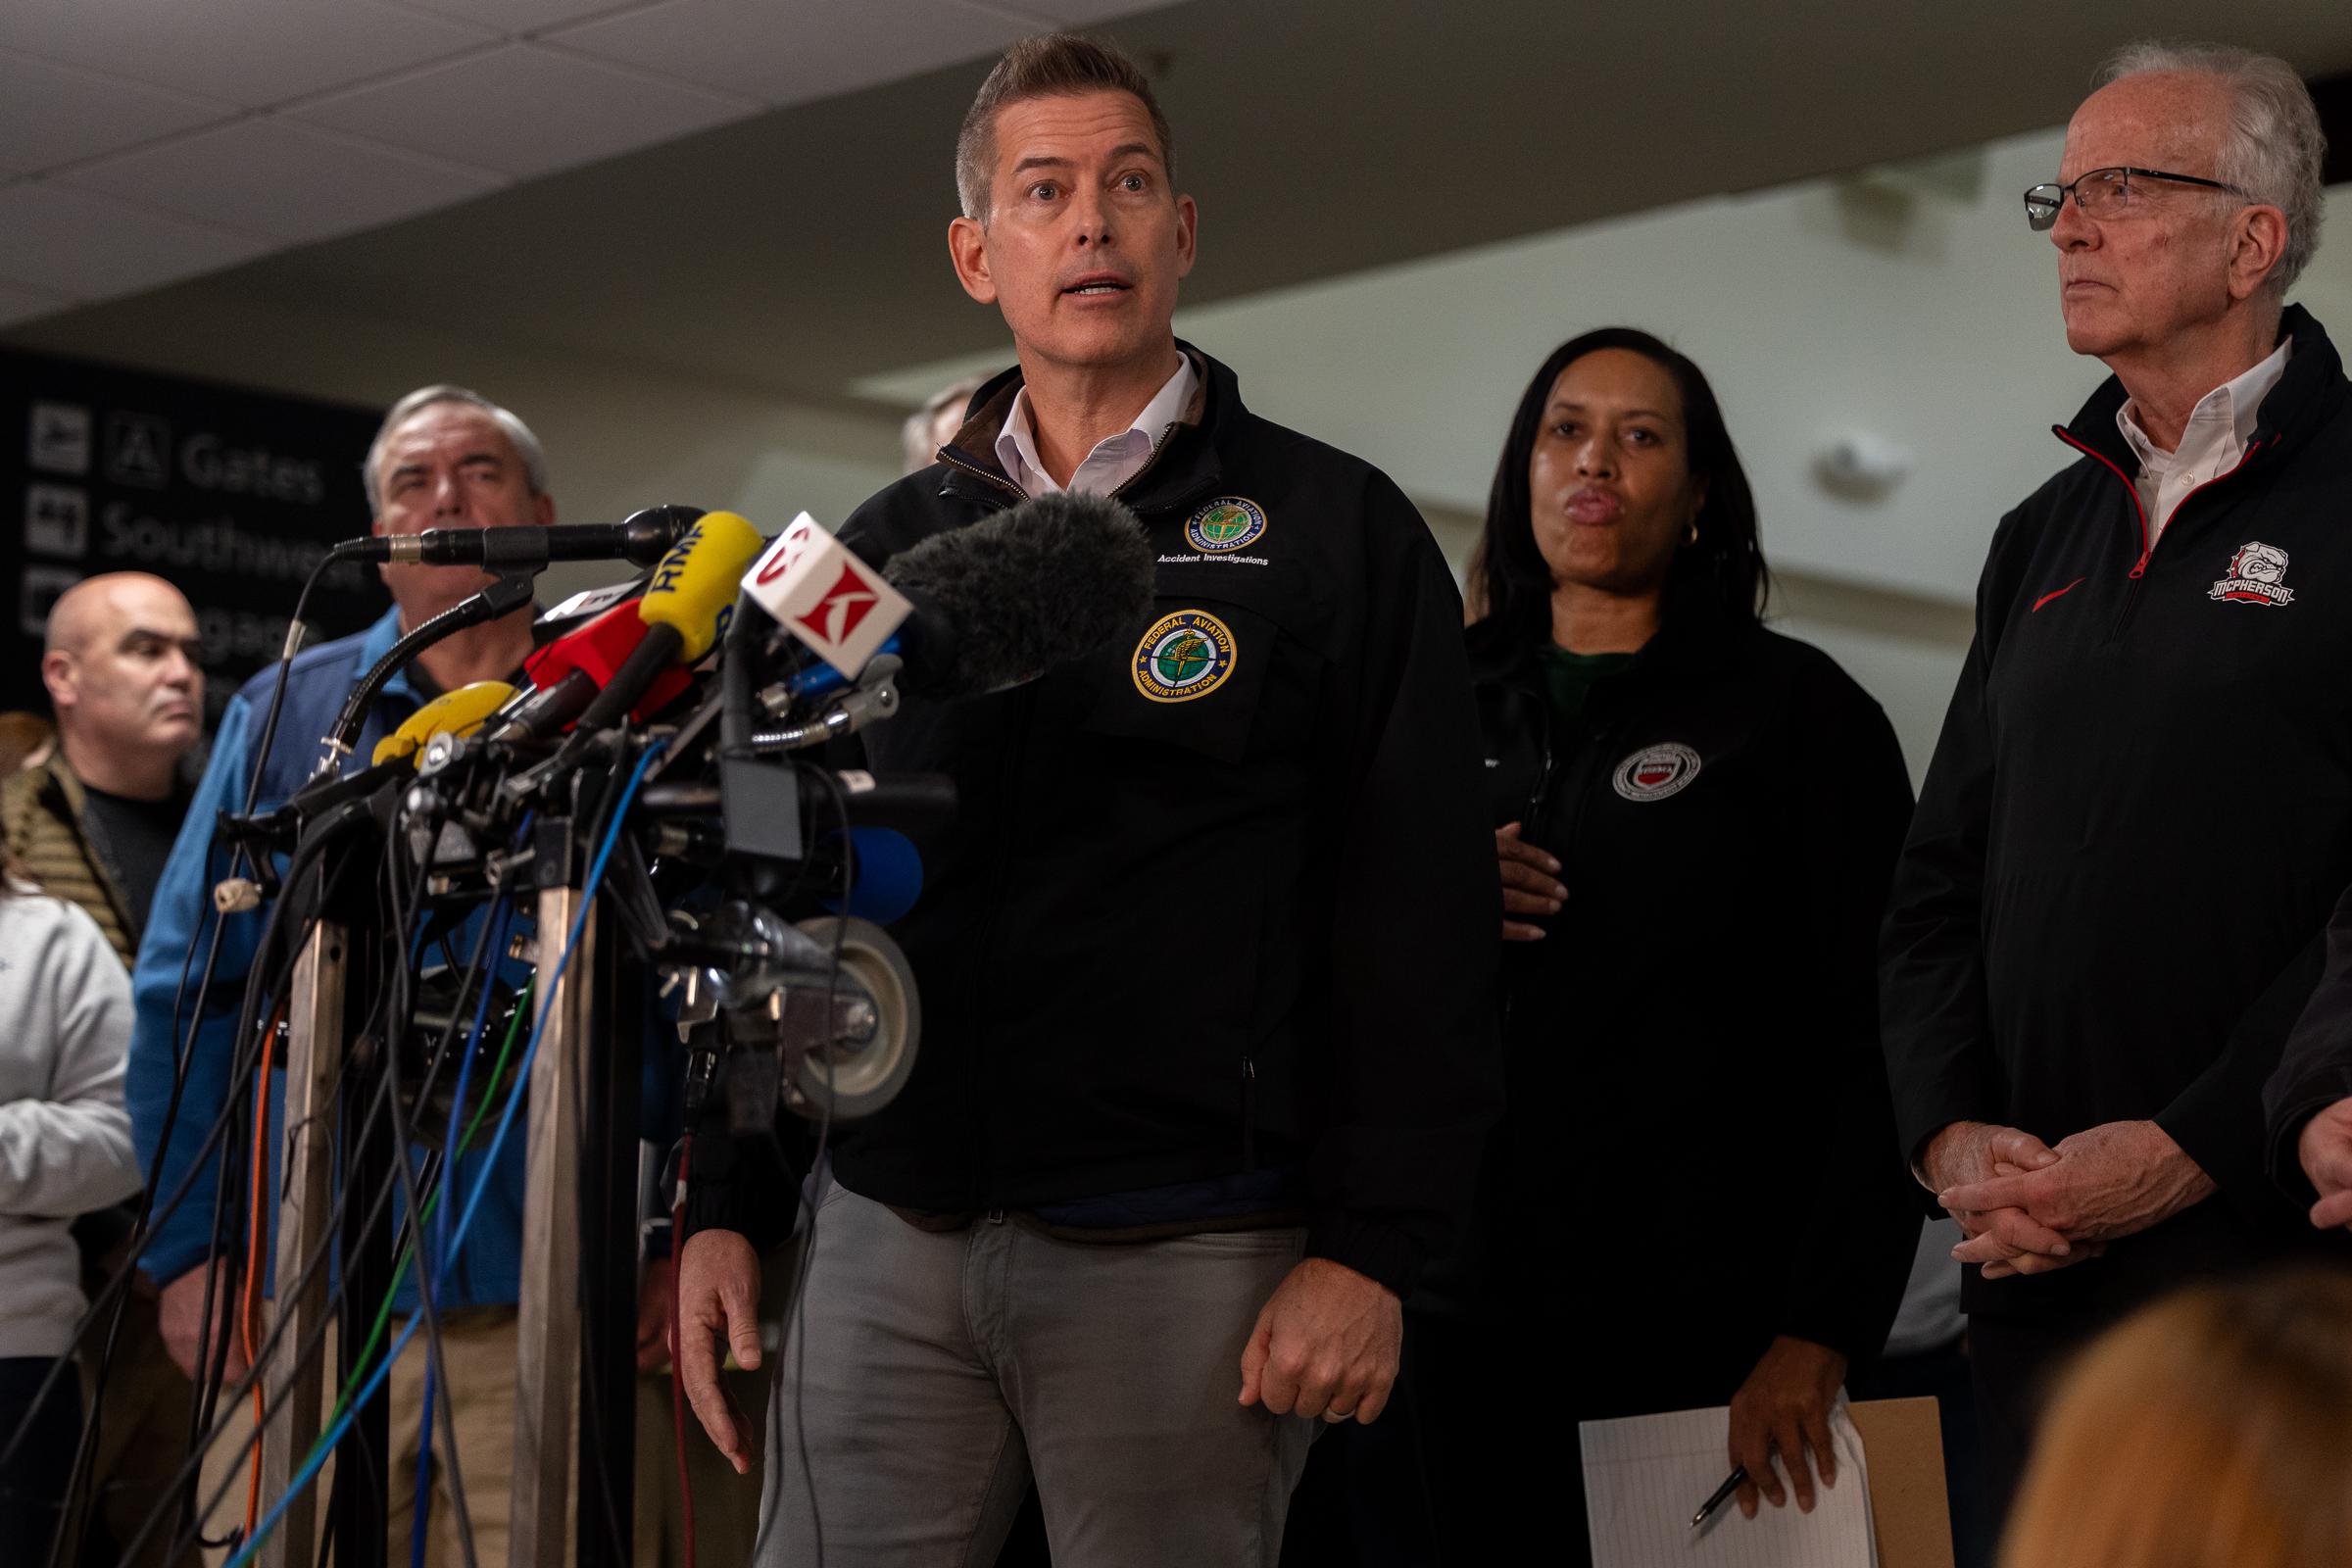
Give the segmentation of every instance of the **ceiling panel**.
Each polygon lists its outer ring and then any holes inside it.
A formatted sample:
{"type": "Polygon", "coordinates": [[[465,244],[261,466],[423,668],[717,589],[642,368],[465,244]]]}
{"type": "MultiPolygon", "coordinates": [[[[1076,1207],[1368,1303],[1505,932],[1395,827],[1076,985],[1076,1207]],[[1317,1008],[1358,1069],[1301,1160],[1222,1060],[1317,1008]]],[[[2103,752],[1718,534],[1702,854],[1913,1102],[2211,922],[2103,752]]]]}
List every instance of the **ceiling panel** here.
{"type": "Polygon", "coordinates": [[[869,0],[849,7],[812,0],[671,0],[662,5],[556,31],[551,43],[780,106],[889,81],[995,50],[1032,28],[1018,21],[946,0],[869,0]]]}
{"type": "Polygon", "coordinates": [[[468,22],[511,35],[526,34],[596,16],[659,4],[663,0],[393,0],[406,7],[468,22]]]}
{"type": "Polygon", "coordinates": [[[112,158],[60,177],[63,183],[111,194],[146,206],[287,242],[301,242],[346,233],[466,199],[505,184],[501,175],[455,167],[283,120],[256,118],[112,158]]]}
{"type": "Polygon", "coordinates": [[[64,296],[0,281],[0,324],[28,320],[63,309],[73,303],[64,296]]]}
{"type": "Polygon", "coordinates": [[[172,92],[19,54],[0,52],[0,168],[19,172],[43,170],[100,155],[222,119],[235,112],[232,105],[172,92]]]}
{"type": "Polygon", "coordinates": [[[259,108],[438,59],[483,44],[493,36],[482,27],[368,0],[8,0],[0,6],[0,46],[189,93],[259,108]]]}
{"type": "Polygon", "coordinates": [[[289,111],[296,117],[455,162],[525,176],[582,164],[738,119],[757,106],[729,97],[520,43],[339,95],[289,111]]]}
{"type": "Polygon", "coordinates": [[[0,279],[81,298],[98,298],[141,290],[246,260],[270,248],[265,240],[134,208],[103,196],[43,182],[21,182],[0,189],[0,232],[10,237],[0,256],[0,279]]]}

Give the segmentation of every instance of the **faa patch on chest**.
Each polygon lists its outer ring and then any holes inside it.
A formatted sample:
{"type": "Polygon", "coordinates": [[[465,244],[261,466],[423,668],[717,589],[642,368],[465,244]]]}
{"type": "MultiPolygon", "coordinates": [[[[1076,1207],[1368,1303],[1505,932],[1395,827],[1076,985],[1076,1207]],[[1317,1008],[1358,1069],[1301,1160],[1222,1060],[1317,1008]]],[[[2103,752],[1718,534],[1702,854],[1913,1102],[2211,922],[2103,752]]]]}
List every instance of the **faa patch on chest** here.
{"type": "Polygon", "coordinates": [[[1211,499],[1186,519],[1186,538],[1194,548],[1205,553],[1220,554],[1243,549],[1260,539],[1269,527],[1265,510],[1247,498],[1228,496],[1211,499]]]}
{"type": "Polygon", "coordinates": [[[1231,678],[1239,653],[1233,633],[1221,619],[1200,610],[1181,610],[1160,617],[1145,633],[1131,662],[1135,688],[1150,701],[1164,703],[1190,702],[1208,695],[1231,678]]]}
{"type": "Polygon", "coordinates": [[[1613,787],[1622,798],[1635,803],[1654,802],[1678,794],[1694,780],[1701,767],[1701,758],[1691,747],[1678,743],[1666,743],[1642,749],[1623,760],[1613,773],[1613,787]]]}

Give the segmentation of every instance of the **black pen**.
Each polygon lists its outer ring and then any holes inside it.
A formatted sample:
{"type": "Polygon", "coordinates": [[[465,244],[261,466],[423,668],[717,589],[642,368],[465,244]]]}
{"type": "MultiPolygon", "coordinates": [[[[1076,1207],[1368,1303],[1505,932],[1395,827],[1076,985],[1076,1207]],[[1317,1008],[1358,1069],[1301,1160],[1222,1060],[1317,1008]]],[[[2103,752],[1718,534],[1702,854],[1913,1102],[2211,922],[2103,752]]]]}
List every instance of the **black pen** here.
{"type": "Polygon", "coordinates": [[[1702,1525],[1747,1479],[1747,1473],[1742,1466],[1735,1468],[1729,1476],[1706,1500],[1691,1518],[1690,1528],[1695,1529],[1702,1525]]]}

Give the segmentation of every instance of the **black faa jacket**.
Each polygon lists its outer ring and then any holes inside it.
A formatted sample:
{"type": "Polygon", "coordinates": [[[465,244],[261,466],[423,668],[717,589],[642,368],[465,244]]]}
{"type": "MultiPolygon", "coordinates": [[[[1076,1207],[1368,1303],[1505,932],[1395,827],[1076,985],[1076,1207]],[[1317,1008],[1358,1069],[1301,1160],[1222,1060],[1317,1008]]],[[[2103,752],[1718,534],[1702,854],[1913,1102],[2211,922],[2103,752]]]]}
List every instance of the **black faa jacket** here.
{"type": "Polygon", "coordinates": [[[1777,1335],[1804,1338],[1862,1361],[1876,1356],[1898,1305],[1920,1230],[1898,1151],[1877,1030],[1875,936],[1912,799],[1899,745],[1880,708],[1823,653],[1759,627],[1672,621],[1623,672],[1597,682],[1573,727],[1551,710],[1534,649],[1490,618],[1468,634],[1488,761],[1489,815],[1558,858],[1569,896],[1541,942],[1502,945],[1507,1102],[1480,1193],[1481,1295],[1493,1311],[1575,1326],[1578,1342],[1607,1350],[1569,1370],[1563,1400],[1580,1419],[1725,1402],[1777,1335]]]}
{"type": "Polygon", "coordinates": [[[2216,1196],[2088,1260],[2048,1275],[1985,1282],[1970,1269],[1963,1298],[1972,1312],[2107,1316],[2176,1283],[2314,1245],[2308,1226],[2267,1175],[2262,1089],[2321,970],[2324,927],[2352,874],[2352,392],[2328,335],[2304,310],[2290,306],[2282,326],[2293,342],[2282,377],[2264,402],[2243,462],[2184,500],[2151,552],[2116,415],[2127,394],[2110,378],[2058,437],[2080,455],[1999,523],[1978,592],[1976,628],[1898,871],[1883,945],[1884,1028],[1906,1154],[1955,1119],[2016,1125],[2049,1142],[2107,1121],[2153,1119],[2218,1183],[2216,1196]]]}
{"type": "MultiPolygon", "coordinates": [[[[960,792],[955,822],[922,844],[925,890],[894,931],[913,962],[924,1009],[920,1057],[906,1089],[875,1118],[837,1130],[836,1178],[851,1191],[905,1209],[951,1213],[1017,1209],[1290,1167],[1302,1173],[1309,1248],[1403,1293],[1468,1208],[1481,1137],[1497,1109],[1499,1077],[1492,1009],[1496,873],[1480,803],[1477,744],[1454,583],[1416,511],[1391,481],[1367,464],[1251,415],[1226,368],[1193,350],[1203,394],[1116,497],[1140,515],[1159,553],[1153,621],[1084,662],[1008,691],[951,706],[912,702],[864,738],[876,771],[944,770],[960,792]]],[[[871,563],[1025,499],[1002,473],[992,446],[1020,381],[1015,369],[976,393],[974,416],[937,464],[881,492],[852,514],[841,536],[871,563]]]]}

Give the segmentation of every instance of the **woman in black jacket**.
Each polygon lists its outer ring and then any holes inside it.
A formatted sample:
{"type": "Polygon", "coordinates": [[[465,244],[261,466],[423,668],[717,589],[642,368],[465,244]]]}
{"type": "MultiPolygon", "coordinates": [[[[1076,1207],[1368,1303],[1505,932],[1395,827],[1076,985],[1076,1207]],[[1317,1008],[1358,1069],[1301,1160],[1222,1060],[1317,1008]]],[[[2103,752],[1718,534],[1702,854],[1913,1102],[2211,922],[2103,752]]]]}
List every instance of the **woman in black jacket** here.
{"type": "Polygon", "coordinates": [[[1711,389],[1694,364],[1648,334],[1615,327],[1579,336],[1547,359],[1523,395],[1496,471],[1474,584],[1487,612],[1469,631],[1502,878],[1507,1110],[1490,1151],[1471,1250],[1414,1298],[1406,1348],[1431,1514],[1447,1562],[1505,1560],[1480,1548],[1547,1536],[1570,1561],[1587,1551],[1576,1421],[1728,1403],[1733,1411],[1726,1468],[1744,1463],[1766,1501],[1810,1506],[1835,1398],[1849,1366],[1879,1350],[1903,1289],[1922,1209],[1899,1159],[1876,1027],[1875,932],[1912,801],[1901,754],[1882,710],[1827,656],[1760,625],[1765,579],[1752,497],[1711,389]]]}

